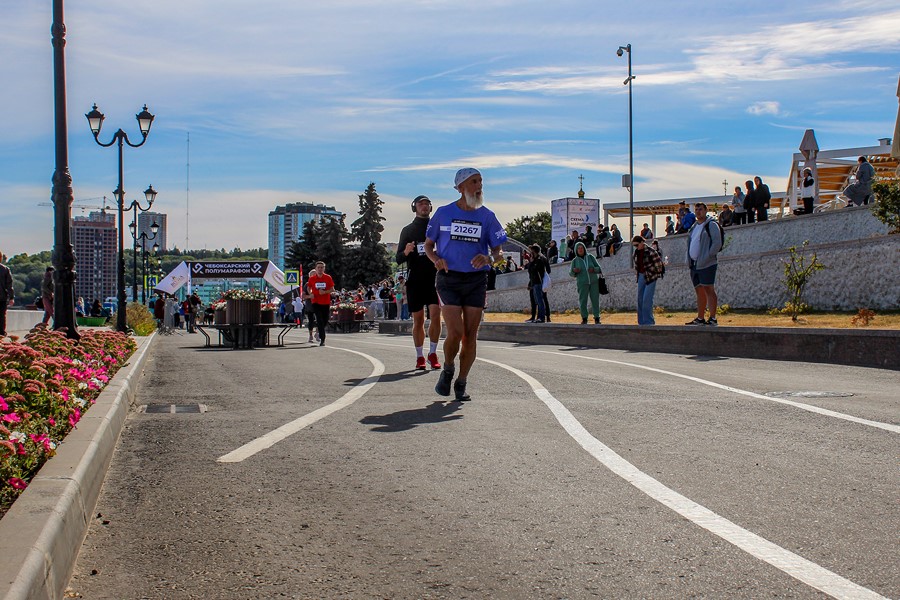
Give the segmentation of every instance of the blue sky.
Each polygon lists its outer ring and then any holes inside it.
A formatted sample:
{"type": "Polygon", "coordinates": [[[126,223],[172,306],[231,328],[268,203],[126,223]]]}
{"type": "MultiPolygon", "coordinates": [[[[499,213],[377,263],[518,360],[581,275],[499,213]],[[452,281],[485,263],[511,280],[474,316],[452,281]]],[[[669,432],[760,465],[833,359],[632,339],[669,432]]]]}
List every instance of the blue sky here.
{"type": "MultiPolygon", "coordinates": [[[[105,142],[119,126],[139,140],[135,116],[145,102],[157,117],[146,146],[124,152],[127,199],[138,198],[150,182],[159,192],[155,208],[169,215],[169,244],[186,245],[187,136],[190,132],[190,248],[265,247],[268,210],[289,201],[309,201],[334,205],[354,219],[358,196],[372,180],[386,205],[385,241],[394,241],[410,218],[409,201],[423,192],[440,204],[455,199],[452,182],[456,168],[475,165],[484,173],[486,202],[505,223],[519,215],[549,209],[551,199],[576,195],[582,173],[586,194],[610,203],[628,200],[620,178],[628,169],[627,62],[615,54],[619,45],[633,45],[635,200],[714,194],[758,174],[776,190],[785,188],[791,159],[806,128],[814,128],[822,149],[873,145],[892,134],[897,112],[897,81],[900,68],[900,9],[882,1],[748,2],[558,0],[554,2],[524,0],[333,0],[326,2],[267,0],[156,0],[149,2],[66,0],[70,167],[77,201],[93,204],[116,187],[116,151],[95,146],[84,115],[95,101],[107,117],[101,137],[105,142]]],[[[15,0],[0,7],[0,216],[0,250],[9,255],[51,248],[53,209],[37,205],[49,201],[53,159],[51,0],[15,0]]]]}

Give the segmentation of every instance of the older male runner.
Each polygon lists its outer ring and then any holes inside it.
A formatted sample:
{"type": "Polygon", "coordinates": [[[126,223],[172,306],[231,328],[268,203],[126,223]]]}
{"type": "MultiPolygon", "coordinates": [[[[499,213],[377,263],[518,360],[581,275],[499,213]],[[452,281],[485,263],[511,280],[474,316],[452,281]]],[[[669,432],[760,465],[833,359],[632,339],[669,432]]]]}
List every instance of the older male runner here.
{"type": "Polygon", "coordinates": [[[506,233],[493,212],[483,206],[482,176],[476,168],[463,168],[456,173],[454,188],[462,194],[456,202],[440,207],[431,218],[426,232],[425,251],[437,269],[436,288],[448,333],[444,343],[444,366],[434,391],[443,396],[449,396],[452,386],[456,401],[467,401],[471,399],[466,392],[467,376],[476,357],[477,333],[486,301],[487,273],[492,265],[498,266],[503,263],[501,246],[507,239],[506,233]],[[457,379],[453,382],[456,355],[460,356],[460,369],[457,379]]]}
{"type": "Polygon", "coordinates": [[[433,205],[427,196],[419,195],[412,201],[411,206],[415,216],[414,220],[401,231],[396,259],[398,265],[407,263],[409,271],[406,287],[409,310],[413,319],[413,328],[412,335],[417,356],[415,369],[426,370],[426,360],[424,355],[425,325],[425,309],[427,305],[430,322],[428,330],[430,345],[428,362],[433,370],[442,368],[436,353],[441,331],[440,308],[435,287],[436,268],[425,254],[426,231],[433,205]]]}

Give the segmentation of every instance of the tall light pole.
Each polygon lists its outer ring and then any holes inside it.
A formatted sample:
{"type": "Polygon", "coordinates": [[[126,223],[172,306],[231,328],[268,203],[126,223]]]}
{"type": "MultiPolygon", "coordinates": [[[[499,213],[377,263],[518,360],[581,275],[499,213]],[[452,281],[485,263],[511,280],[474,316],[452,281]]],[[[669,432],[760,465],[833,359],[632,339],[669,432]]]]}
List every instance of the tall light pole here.
{"type": "Polygon", "coordinates": [[[126,133],[122,129],[118,129],[108,143],[101,142],[98,138],[105,116],[99,112],[96,103],[91,111],[85,115],[97,144],[103,147],[111,147],[114,143],[118,145],[118,185],[114,193],[117,199],[118,217],[118,236],[119,252],[117,274],[118,305],[116,329],[121,332],[125,332],[127,328],[126,319],[125,264],[124,253],[124,214],[125,210],[124,203],[123,170],[123,145],[127,144],[131,147],[137,148],[145,143],[155,116],[149,113],[145,104],[141,113],[136,115],[142,137],[141,143],[135,144],[131,143],[126,133]]]}
{"type": "Polygon", "coordinates": [[[54,330],[65,329],[69,339],[79,339],[75,310],[76,259],[71,241],[71,211],[74,195],[68,162],[66,88],[64,47],[66,43],[63,0],[53,0],[52,7],[53,19],[51,29],[51,41],[53,49],[54,84],[55,144],[55,170],[52,177],[52,202],[54,206],[54,244],[52,254],[52,263],[54,267],[54,330]]]}
{"type": "MultiPolygon", "coordinates": [[[[140,243],[141,254],[142,258],[142,273],[144,277],[143,281],[146,281],[146,241],[152,241],[157,237],[157,233],[159,229],[159,225],[154,221],[150,228],[152,235],[148,235],[146,231],[138,233],[137,223],[135,219],[129,226],[134,241],[133,254],[133,301],[136,301],[137,295],[137,272],[136,263],[138,243],[140,243]]],[[[146,303],[146,286],[142,284],[142,293],[141,291],[142,304],[146,303]]],[[[136,220],[139,205],[133,202],[136,220]]],[[[153,250],[158,251],[159,245],[154,243],[153,250]]],[[[143,211],[149,210],[149,205],[147,209],[140,209],[143,211]]]]}
{"type": "MultiPolygon", "coordinates": [[[[133,210],[134,214],[132,222],[128,225],[134,241],[134,248],[136,248],[139,237],[137,234],[138,213],[149,211],[152,206],[156,196],[157,192],[153,189],[151,184],[144,192],[145,198],[148,202],[147,208],[143,208],[138,201],[132,201],[129,208],[133,210]]],[[[133,278],[132,301],[136,301],[137,297],[137,257],[133,251],[133,278]]],[[[154,239],[160,226],[154,221],[151,226],[151,230],[154,235],[148,239],[154,239]]],[[[142,232],[142,234],[146,239],[146,232],[142,232]]]]}
{"type": "Polygon", "coordinates": [[[628,76],[623,84],[628,85],[629,111],[629,178],[628,182],[629,194],[629,242],[634,236],[634,195],[633,191],[634,183],[633,156],[633,115],[632,92],[632,82],[636,76],[632,75],[632,64],[631,45],[630,43],[625,46],[619,46],[617,52],[617,56],[622,57],[624,53],[628,54],[627,60],[628,72],[628,76]]]}

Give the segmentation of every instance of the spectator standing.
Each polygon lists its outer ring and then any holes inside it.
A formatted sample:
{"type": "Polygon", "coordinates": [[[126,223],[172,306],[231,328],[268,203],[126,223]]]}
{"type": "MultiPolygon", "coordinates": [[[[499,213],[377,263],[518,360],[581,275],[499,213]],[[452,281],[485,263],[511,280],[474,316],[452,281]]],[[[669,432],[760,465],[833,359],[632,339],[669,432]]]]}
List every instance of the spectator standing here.
{"type": "MultiPolygon", "coordinates": [[[[13,305],[15,293],[13,283],[13,278],[10,270],[4,263],[0,262],[0,337],[5,337],[7,334],[6,328],[7,312],[8,307],[13,305]]],[[[0,254],[0,261],[3,257],[2,252],[0,254]]]]}
{"type": "Polygon", "coordinates": [[[559,251],[557,247],[556,241],[551,239],[547,247],[547,252],[546,256],[551,265],[558,262],[559,255],[559,251]]]}
{"type": "Polygon", "coordinates": [[[48,266],[45,271],[41,284],[41,298],[44,314],[42,321],[43,324],[48,324],[54,313],[54,288],[53,277],[54,267],[48,266]]]}
{"type": "Polygon", "coordinates": [[[389,320],[390,316],[391,293],[388,285],[388,281],[384,279],[378,292],[378,296],[381,301],[383,318],[389,320]]]}
{"type": "Polygon", "coordinates": [[[401,275],[399,275],[394,287],[394,293],[397,304],[400,308],[400,312],[399,316],[400,320],[409,320],[408,305],[406,291],[406,285],[405,278],[401,275]]]}
{"type": "Polygon", "coordinates": [[[157,294],[157,296],[153,303],[153,315],[157,322],[157,327],[161,330],[163,329],[165,313],[165,303],[163,299],[161,294],[157,294]]]}
{"type": "Polygon", "coordinates": [[[735,186],[732,201],[733,213],[732,222],[735,226],[747,223],[747,212],[744,205],[745,196],[740,186],[735,186]]]}
{"type": "Polygon", "coordinates": [[[746,192],[744,196],[744,206],[746,214],[746,219],[748,224],[753,224],[756,220],[756,191],[752,180],[745,181],[746,192]]]}
{"type": "Polygon", "coordinates": [[[849,199],[848,206],[851,203],[857,206],[869,203],[872,192],[872,185],[875,175],[874,169],[865,156],[858,157],[858,163],[855,176],[856,181],[845,188],[843,195],[849,199]]]}
{"type": "Polygon", "coordinates": [[[75,307],[76,311],[76,316],[82,316],[82,317],[86,315],[86,309],[83,297],[79,297],[76,301],[75,307]]]}
{"type": "Polygon", "coordinates": [[[318,331],[319,345],[324,347],[326,336],[326,328],[330,317],[331,299],[331,294],[335,292],[333,279],[325,271],[326,264],[322,261],[317,261],[315,265],[315,270],[310,275],[307,285],[308,290],[311,297],[313,313],[315,314],[316,326],[318,331]]]}
{"type": "Polygon", "coordinates": [[[456,173],[454,187],[460,194],[459,199],[438,209],[430,220],[426,235],[425,250],[437,269],[435,286],[442,305],[441,310],[447,329],[444,345],[444,365],[434,391],[442,396],[449,396],[452,388],[456,401],[467,401],[472,399],[466,392],[467,378],[477,354],[477,335],[486,302],[487,272],[491,266],[502,265],[502,244],[507,241],[507,235],[494,213],[483,205],[483,181],[480,172],[473,168],[463,168],[456,173]],[[460,368],[457,378],[453,383],[457,354],[460,360],[460,368]]]}
{"type": "Polygon", "coordinates": [[[769,188],[758,175],[754,179],[756,186],[756,196],[754,200],[754,204],[756,208],[756,213],[757,221],[762,222],[768,220],[768,211],[770,207],[771,195],[769,188]]]}
{"type": "Polygon", "coordinates": [[[292,320],[298,325],[302,325],[303,319],[303,313],[304,303],[302,298],[300,294],[297,294],[292,301],[292,320]]]}
{"type": "Polygon", "coordinates": [[[666,219],[665,232],[666,236],[673,235],[675,234],[675,225],[673,220],[671,216],[667,216],[666,219]]]}
{"type": "Polygon", "coordinates": [[[576,285],[579,297],[579,307],[582,320],[581,324],[587,324],[588,313],[587,304],[590,301],[595,324],[600,324],[599,291],[599,279],[601,272],[599,263],[595,257],[587,252],[585,244],[579,242],[576,246],[576,256],[570,265],[569,275],[576,278],[576,285]]]}
{"type": "MultiPolygon", "coordinates": [[[[536,317],[532,322],[539,323],[544,323],[547,319],[547,315],[545,302],[544,281],[545,276],[549,276],[550,268],[549,263],[546,258],[541,252],[541,247],[537,244],[531,245],[531,253],[532,257],[527,267],[529,275],[529,286],[531,297],[536,308],[536,317]]],[[[580,244],[583,246],[582,242],[577,242],[576,245],[580,244]]]]}
{"type": "Polygon", "coordinates": [[[703,203],[698,203],[694,206],[697,213],[697,221],[689,232],[688,248],[687,257],[690,268],[691,281],[696,293],[698,316],[686,325],[707,325],[716,326],[717,295],[715,289],[715,280],[717,268],[717,253],[721,250],[722,244],[721,230],[715,220],[707,218],[707,206],[703,203]],[[705,319],[707,308],[709,312],[709,319],[705,319]]]}
{"type": "Polygon", "coordinates": [[[648,223],[643,223],[643,227],[639,235],[646,240],[651,240],[654,238],[654,234],[650,228],[648,223]]]}
{"type": "Polygon", "coordinates": [[[655,325],[655,319],[653,313],[656,281],[665,274],[665,266],[657,249],[646,244],[646,240],[641,236],[635,236],[632,240],[632,245],[635,249],[632,259],[637,276],[637,317],[639,326],[655,325]]]}
{"type": "Polygon", "coordinates": [[[570,235],[567,239],[566,252],[566,260],[570,261],[574,258],[575,254],[575,246],[580,240],[580,236],[577,230],[573,230],[570,235]]]}
{"type": "Polygon", "coordinates": [[[814,211],[815,195],[815,180],[812,175],[812,170],[809,168],[805,168],[803,172],[804,177],[802,181],[802,185],[801,198],[804,206],[803,209],[803,214],[810,214],[814,211]]]}
{"type": "Polygon", "coordinates": [[[682,232],[688,232],[695,222],[697,217],[696,217],[695,213],[691,212],[690,207],[686,206],[681,222],[682,232]]]}

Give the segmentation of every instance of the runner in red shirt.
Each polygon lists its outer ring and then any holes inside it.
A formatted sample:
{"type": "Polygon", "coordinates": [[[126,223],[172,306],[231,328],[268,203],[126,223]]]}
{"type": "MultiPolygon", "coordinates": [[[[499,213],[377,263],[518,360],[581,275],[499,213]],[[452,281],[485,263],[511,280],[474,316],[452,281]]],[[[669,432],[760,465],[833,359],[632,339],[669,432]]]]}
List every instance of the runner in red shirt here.
{"type": "Polygon", "coordinates": [[[310,275],[307,284],[307,288],[311,296],[320,341],[319,345],[324,347],[325,341],[327,324],[330,316],[331,294],[335,291],[332,277],[325,273],[325,262],[319,261],[315,264],[315,269],[310,275]]]}

